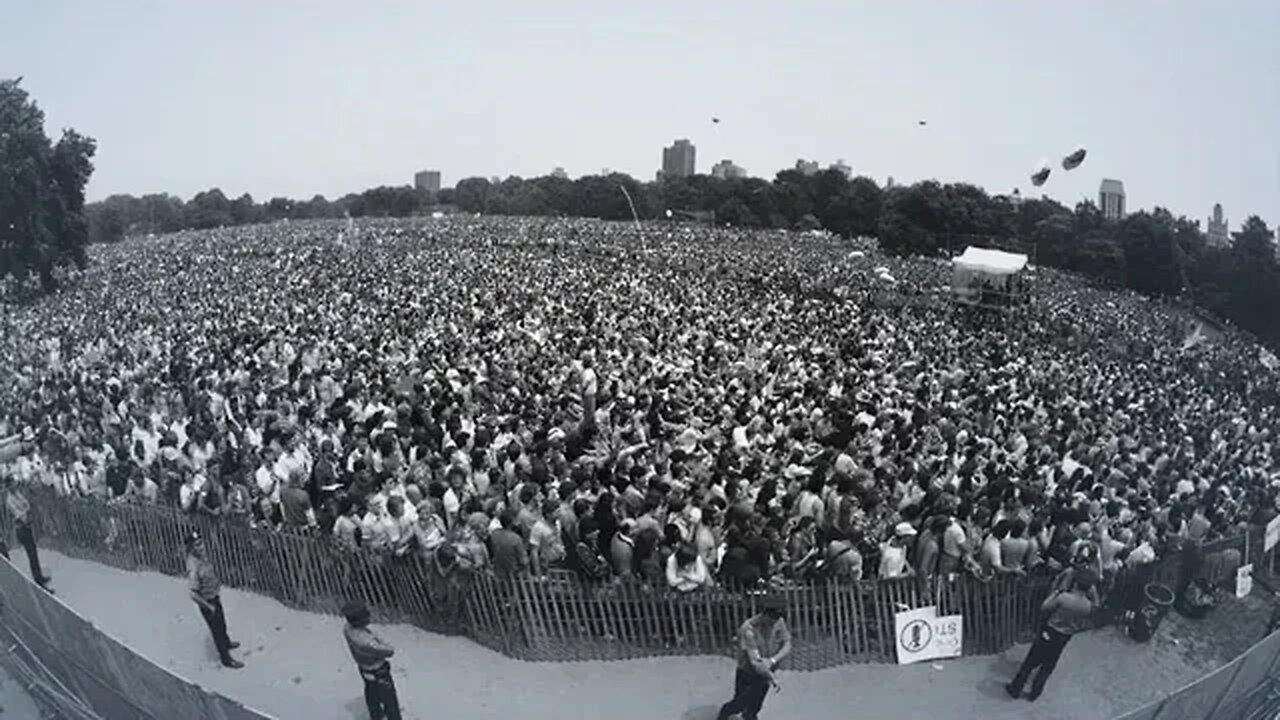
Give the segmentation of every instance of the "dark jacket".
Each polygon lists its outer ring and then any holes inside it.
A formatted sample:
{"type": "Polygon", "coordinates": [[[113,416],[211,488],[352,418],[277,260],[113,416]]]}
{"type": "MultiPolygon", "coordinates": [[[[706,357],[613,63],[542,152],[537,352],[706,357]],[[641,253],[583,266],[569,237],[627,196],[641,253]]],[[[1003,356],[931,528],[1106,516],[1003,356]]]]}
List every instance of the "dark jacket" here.
{"type": "Polygon", "coordinates": [[[529,558],[523,539],[518,533],[501,527],[490,535],[490,549],[495,572],[501,577],[510,577],[527,572],[529,565],[529,558]]]}
{"type": "Polygon", "coordinates": [[[583,579],[590,581],[607,580],[610,576],[610,565],[599,554],[596,548],[585,542],[579,541],[576,546],[575,551],[578,571],[583,579]]]}

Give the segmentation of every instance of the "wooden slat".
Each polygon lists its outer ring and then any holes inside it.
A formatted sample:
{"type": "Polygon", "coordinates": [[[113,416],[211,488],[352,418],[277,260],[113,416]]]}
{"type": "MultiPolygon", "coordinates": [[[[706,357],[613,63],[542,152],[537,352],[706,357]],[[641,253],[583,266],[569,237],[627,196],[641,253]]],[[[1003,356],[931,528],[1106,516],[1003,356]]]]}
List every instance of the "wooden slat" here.
{"type": "MultiPolygon", "coordinates": [[[[754,610],[754,602],[732,586],[684,595],[660,587],[645,589],[637,582],[603,587],[582,584],[572,573],[552,570],[548,580],[474,578],[456,607],[432,601],[433,594],[452,599],[448,588],[432,588],[437,580],[421,557],[385,558],[364,549],[347,551],[315,533],[285,533],[249,527],[231,518],[189,517],[169,506],[108,505],[95,498],[60,498],[45,488],[30,488],[39,541],[75,556],[119,567],[155,570],[176,576],[184,572],[183,538],[191,528],[199,528],[208,540],[210,557],[227,585],[273,597],[292,606],[336,614],[347,599],[363,598],[381,620],[410,622],[429,629],[464,633],[511,656],[542,660],[611,659],[670,654],[733,654],[736,627],[754,610]]],[[[899,579],[848,585],[825,581],[780,591],[787,597],[797,643],[791,669],[816,669],[849,662],[894,662],[893,617],[899,609],[937,605],[940,613],[965,616],[965,654],[998,652],[1030,635],[1049,581],[1039,577],[999,577],[986,584],[964,575],[952,582],[899,579]]],[[[1205,544],[1207,556],[1233,548],[1260,567],[1274,566],[1276,552],[1261,553],[1262,530],[1254,529],[1250,535],[1205,544]]],[[[1151,581],[1176,586],[1182,572],[1179,558],[1164,558],[1152,570],[1151,581]]],[[[1116,598],[1131,590],[1141,592],[1141,580],[1122,573],[1113,583],[1116,598]]],[[[6,513],[0,510],[0,533],[13,532],[6,513]]]]}

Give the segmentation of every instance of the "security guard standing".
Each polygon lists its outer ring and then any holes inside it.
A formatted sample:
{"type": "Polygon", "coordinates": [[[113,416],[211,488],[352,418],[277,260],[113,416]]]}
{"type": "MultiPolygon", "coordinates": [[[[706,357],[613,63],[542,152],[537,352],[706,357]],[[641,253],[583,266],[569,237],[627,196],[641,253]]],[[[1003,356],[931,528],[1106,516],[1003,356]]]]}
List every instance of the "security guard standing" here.
{"type": "MultiPolygon", "coordinates": [[[[31,522],[31,505],[18,488],[12,476],[5,476],[2,482],[5,492],[5,505],[8,513],[14,524],[17,540],[23,547],[28,558],[31,572],[31,580],[52,594],[49,584],[51,580],[42,570],[31,522]]],[[[8,558],[8,550],[5,546],[4,557],[8,558]]]]}
{"type": "Polygon", "coordinates": [[[401,720],[401,714],[389,660],[394,654],[394,649],[369,629],[370,612],[366,604],[357,600],[348,603],[342,610],[348,624],[344,628],[344,636],[364,683],[364,696],[371,720],[401,720]]]}
{"type": "Polygon", "coordinates": [[[1006,692],[1015,699],[1021,696],[1023,687],[1034,669],[1036,673],[1030,692],[1025,698],[1030,701],[1038,699],[1048,678],[1053,671],[1067,643],[1073,635],[1089,628],[1092,615],[1098,605],[1096,591],[1097,575],[1092,569],[1086,568],[1074,572],[1069,587],[1054,592],[1042,603],[1041,612],[1046,618],[1027,656],[1015,677],[1006,687],[1006,692]]]}
{"type": "Polygon", "coordinates": [[[239,647],[239,643],[230,640],[227,631],[225,614],[220,598],[220,582],[212,565],[207,559],[204,540],[198,532],[192,532],[186,539],[187,558],[186,565],[191,597],[196,603],[212,634],[222,664],[226,667],[234,669],[243,668],[243,663],[231,657],[230,651],[239,647]]]}
{"type": "Polygon", "coordinates": [[[778,687],[772,672],[792,651],[791,635],[785,617],[786,599],[779,596],[766,596],[761,603],[761,611],[746,621],[738,631],[739,651],[733,698],[719,709],[718,720],[726,720],[737,713],[745,720],[756,720],[770,687],[778,687]]]}

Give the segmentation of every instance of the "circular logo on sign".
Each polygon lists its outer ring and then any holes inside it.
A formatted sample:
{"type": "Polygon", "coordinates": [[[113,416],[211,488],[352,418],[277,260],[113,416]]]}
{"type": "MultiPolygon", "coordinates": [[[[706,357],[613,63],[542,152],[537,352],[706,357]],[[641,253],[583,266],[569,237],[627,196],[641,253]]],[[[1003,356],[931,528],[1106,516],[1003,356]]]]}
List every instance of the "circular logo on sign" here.
{"type": "Polygon", "coordinates": [[[899,639],[901,646],[909,652],[918,652],[922,650],[930,643],[932,631],[929,621],[918,619],[909,623],[905,626],[899,639]]]}

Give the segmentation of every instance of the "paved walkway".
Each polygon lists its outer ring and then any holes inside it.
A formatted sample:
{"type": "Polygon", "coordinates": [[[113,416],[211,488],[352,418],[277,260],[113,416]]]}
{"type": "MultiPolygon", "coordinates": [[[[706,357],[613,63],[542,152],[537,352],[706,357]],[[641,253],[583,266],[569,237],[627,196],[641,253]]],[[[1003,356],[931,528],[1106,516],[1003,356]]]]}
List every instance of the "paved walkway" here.
{"type": "MultiPolygon", "coordinates": [[[[181,580],[150,572],[128,572],[42,550],[59,596],[98,627],[178,674],[283,720],[365,720],[360,682],[341,637],[341,618],[292,610],[263,596],[227,589],[223,596],[232,637],[242,643],[243,671],[220,668],[209,635],[181,580]]],[[[817,672],[780,672],[781,692],[769,695],[763,715],[766,719],[808,720],[854,719],[937,720],[1038,718],[1096,720],[1111,718],[1187,684],[1209,670],[1168,637],[1169,621],[1150,645],[1136,645],[1112,631],[1097,631],[1073,640],[1039,703],[1012,701],[1003,694],[1002,685],[1016,668],[1007,657],[977,657],[909,666],[853,665],[817,672]]],[[[537,663],[512,660],[462,639],[437,636],[409,626],[376,626],[376,630],[396,647],[395,674],[407,720],[476,720],[520,718],[538,720],[710,720],[731,689],[733,664],[724,658],[674,658],[588,663],[537,663]]]]}

